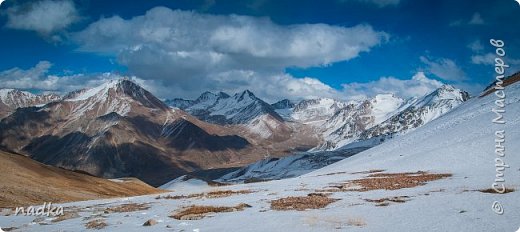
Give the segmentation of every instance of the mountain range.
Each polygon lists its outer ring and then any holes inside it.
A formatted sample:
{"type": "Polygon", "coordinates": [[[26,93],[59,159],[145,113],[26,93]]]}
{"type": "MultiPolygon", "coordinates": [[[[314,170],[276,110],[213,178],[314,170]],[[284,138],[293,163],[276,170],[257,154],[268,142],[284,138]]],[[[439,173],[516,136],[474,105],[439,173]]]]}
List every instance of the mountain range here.
{"type": "MultiPolygon", "coordinates": [[[[268,157],[277,159],[298,152],[360,147],[359,151],[372,147],[388,139],[411,131],[439,117],[468,99],[468,94],[451,86],[446,85],[421,98],[403,99],[391,94],[381,94],[362,101],[343,101],[325,98],[304,100],[295,102],[286,99],[273,104],[267,103],[248,90],[233,94],[205,92],[195,100],[177,99],[162,101],[135,83],[126,79],[109,81],[97,87],[73,91],[61,97],[57,95],[37,95],[18,90],[2,89],[0,97],[1,120],[0,125],[0,149],[20,153],[42,163],[73,170],[78,170],[97,176],[109,178],[134,176],[156,187],[186,173],[206,169],[240,167],[268,157]]],[[[349,152],[343,158],[353,154],[349,152]]]]}

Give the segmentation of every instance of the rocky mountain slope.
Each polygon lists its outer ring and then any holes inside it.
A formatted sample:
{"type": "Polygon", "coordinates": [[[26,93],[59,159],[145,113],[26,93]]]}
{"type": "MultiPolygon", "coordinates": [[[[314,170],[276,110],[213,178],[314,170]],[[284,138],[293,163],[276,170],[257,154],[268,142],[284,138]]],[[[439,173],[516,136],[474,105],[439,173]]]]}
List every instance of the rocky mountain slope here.
{"type": "Polygon", "coordinates": [[[206,122],[221,125],[241,125],[241,131],[245,133],[249,133],[261,139],[268,139],[281,140],[288,139],[286,135],[291,133],[292,128],[284,123],[283,117],[276,113],[273,107],[256,96],[251,92],[247,90],[240,93],[237,93],[232,96],[222,92],[216,94],[209,92],[204,92],[201,96],[194,100],[175,99],[164,101],[171,106],[182,109],[201,120],[206,122]]]}
{"type": "Polygon", "coordinates": [[[27,107],[46,104],[50,102],[59,100],[60,96],[53,94],[47,94],[37,95],[24,91],[13,89],[0,89],[0,119],[1,119],[7,116],[18,108],[27,107]]]}
{"type": "Polygon", "coordinates": [[[348,105],[348,103],[341,101],[333,99],[327,98],[321,98],[315,99],[303,100],[296,104],[292,110],[290,117],[294,120],[302,123],[309,124],[320,124],[327,120],[334,115],[341,109],[342,109],[348,105]]]}
{"type": "Polygon", "coordinates": [[[417,128],[443,115],[469,99],[468,94],[453,87],[446,85],[421,98],[414,98],[406,101],[391,94],[381,94],[360,103],[351,103],[339,110],[323,124],[314,124],[317,129],[321,126],[326,139],[325,143],[309,152],[298,153],[282,158],[265,159],[224,175],[216,180],[222,182],[237,182],[279,179],[299,176],[328,165],[380,144],[398,134],[404,134],[417,128]],[[321,150],[334,150],[332,151],[319,151],[321,150]]]}
{"type": "Polygon", "coordinates": [[[0,151],[0,171],[2,180],[0,183],[0,207],[15,207],[41,204],[44,202],[51,202],[55,204],[64,202],[75,201],[142,195],[158,193],[163,192],[135,179],[130,178],[109,180],[95,177],[85,174],[66,170],[42,164],[21,155],[0,151]]]}
{"type": "Polygon", "coordinates": [[[261,160],[237,170],[228,173],[214,180],[217,182],[224,183],[246,183],[273,180],[295,177],[308,173],[344,159],[367,149],[371,147],[367,147],[357,146],[359,147],[339,149],[334,151],[301,152],[292,155],[280,158],[268,158],[261,160]]]}
{"type": "Polygon", "coordinates": [[[180,110],[172,109],[143,88],[128,80],[114,80],[94,88],[76,91],[68,94],[60,100],[41,106],[20,108],[0,122],[0,146],[27,155],[36,160],[48,164],[74,170],[81,170],[99,176],[111,178],[125,176],[134,176],[154,185],[158,185],[186,172],[204,168],[241,164],[254,161],[258,158],[253,155],[244,157],[245,153],[254,153],[248,141],[224,128],[200,121],[180,110]]]}
{"type": "Polygon", "coordinates": [[[276,113],[271,105],[256,97],[253,93],[248,90],[246,90],[240,93],[237,93],[232,96],[222,92],[216,94],[209,92],[203,93],[199,98],[192,100],[175,99],[167,102],[171,104],[171,106],[179,108],[204,121],[212,123],[224,125],[229,124],[246,124],[260,116],[269,115],[274,119],[280,121],[284,120],[276,113]]]}

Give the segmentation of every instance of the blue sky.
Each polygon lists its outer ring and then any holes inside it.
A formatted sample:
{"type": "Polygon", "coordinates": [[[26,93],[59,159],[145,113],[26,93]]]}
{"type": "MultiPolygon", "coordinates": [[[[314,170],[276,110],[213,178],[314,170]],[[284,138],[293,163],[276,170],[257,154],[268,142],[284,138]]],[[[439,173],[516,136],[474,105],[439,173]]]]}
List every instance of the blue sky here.
{"type": "Polygon", "coordinates": [[[192,98],[206,90],[234,92],[249,89],[270,101],[284,98],[331,97],[348,99],[390,92],[406,97],[421,95],[437,87],[441,82],[451,84],[475,94],[493,79],[493,48],[488,41],[492,38],[505,40],[506,60],[511,65],[510,74],[520,69],[520,42],[518,14],[520,7],[514,0],[479,1],[364,0],[298,1],[271,1],[267,0],[227,1],[220,0],[192,1],[122,1],[78,0],[7,1],[0,6],[0,87],[19,88],[36,92],[45,91],[65,92],[74,89],[98,84],[107,79],[129,76],[162,98],[184,97],[192,98]]]}

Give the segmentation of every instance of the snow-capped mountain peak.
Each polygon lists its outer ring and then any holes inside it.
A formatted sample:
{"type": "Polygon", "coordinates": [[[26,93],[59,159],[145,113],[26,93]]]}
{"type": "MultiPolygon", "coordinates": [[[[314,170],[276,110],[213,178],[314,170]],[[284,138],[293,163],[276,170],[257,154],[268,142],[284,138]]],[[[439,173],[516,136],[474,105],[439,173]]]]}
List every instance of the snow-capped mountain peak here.
{"type": "Polygon", "coordinates": [[[285,109],[290,109],[294,108],[296,104],[293,102],[287,99],[284,99],[270,105],[274,107],[273,108],[278,110],[285,109]]]}
{"type": "Polygon", "coordinates": [[[216,94],[212,93],[208,91],[207,91],[203,93],[196,99],[196,101],[200,102],[213,101],[217,101],[215,100],[219,98],[220,97],[216,94]]]}
{"type": "Polygon", "coordinates": [[[371,106],[371,114],[374,118],[374,123],[376,124],[381,122],[387,119],[395,113],[404,102],[404,100],[398,97],[393,94],[379,94],[370,100],[371,106]]]}
{"type": "Polygon", "coordinates": [[[28,92],[15,89],[0,89],[0,99],[1,103],[13,108],[26,107],[36,105],[43,104],[60,99],[60,96],[53,94],[46,94],[38,95],[28,92]]]}
{"type": "Polygon", "coordinates": [[[411,106],[418,108],[427,106],[431,106],[443,104],[448,104],[448,102],[463,102],[469,99],[470,97],[468,93],[454,87],[450,85],[443,85],[431,93],[421,98],[418,98],[414,101],[409,101],[412,102],[411,106]]]}
{"type": "Polygon", "coordinates": [[[152,94],[137,84],[127,79],[121,79],[117,80],[111,80],[95,87],[71,92],[64,97],[64,102],[68,102],[72,106],[74,114],[81,115],[90,112],[95,112],[95,114],[100,116],[106,114],[114,112],[120,115],[124,116],[131,112],[133,107],[142,107],[154,110],[158,109],[165,110],[169,110],[168,106],[158,99],[152,94]]]}
{"type": "Polygon", "coordinates": [[[239,102],[242,101],[254,101],[259,99],[251,92],[252,91],[246,90],[239,94],[235,94],[235,96],[239,102]]]}
{"type": "Polygon", "coordinates": [[[228,98],[231,96],[227,94],[228,93],[222,92],[220,92],[217,94],[219,98],[228,98]]]}
{"type": "Polygon", "coordinates": [[[257,97],[250,90],[245,90],[245,91],[237,93],[231,96],[223,92],[217,94],[209,92],[204,92],[201,96],[194,100],[175,99],[173,100],[167,101],[171,106],[178,107],[184,110],[200,119],[211,123],[224,124],[248,124],[258,117],[264,115],[270,115],[275,119],[281,122],[284,120],[274,111],[273,107],[257,97]]]}
{"type": "Polygon", "coordinates": [[[347,103],[333,99],[329,98],[320,98],[316,99],[304,100],[295,105],[293,112],[291,116],[294,120],[305,123],[311,123],[325,120],[331,117],[337,113],[341,109],[345,107],[347,103]]]}
{"type": "Polygon", "coordinates": [[[435,95],[438,99],[445,99],[465,101],[469,99],[469,94],[466,92],[456,88],[450,85],[443,85],[432,93],[431,95],[435,95]]]}
{"type": "Polygon", "coordinates": [[[13,112],[18,108],[43,105],[51,102],[59,100],[61,97],[55,94],[45,94],[39,95],[28,92],[15,89],[0,89],[0,119],[8,115],[13,112]]]}
{"type": "Polygon", "coordinates": [[[116,80],[110,80],[101,85],[92,88],[75,91],[68,94],[63,99],[68,102],[82,102],[87,100],[91,103],[98,102],[104,102],[112,100],[119,102],[121,104],[125,104],[123,99],[131,100],[135,101],[144,106],[151,108],[160,108],[164,109],[168,108],[165,104],[139,85],[127,79],[120,79],[116,80]]]}
{"type": "Polygon", "coordinates": [[[385,140],[386,137],[392,137],[398,134],[403,134],[415,129],[439,117],[458,106],[463,102],[469,99],[469,95],[465,92],[449,85],[443,85],[431,93],[419,98],[411,98],[406,101],[392,94],[380,94],[371,99],[367,100],[356,106],[351,105],[341,110],[327,121],[321,128],[324,136],[325,142],[316,149],[320,149],[333,150],[357,141],[371,140],[375,145],[385,140]]]}

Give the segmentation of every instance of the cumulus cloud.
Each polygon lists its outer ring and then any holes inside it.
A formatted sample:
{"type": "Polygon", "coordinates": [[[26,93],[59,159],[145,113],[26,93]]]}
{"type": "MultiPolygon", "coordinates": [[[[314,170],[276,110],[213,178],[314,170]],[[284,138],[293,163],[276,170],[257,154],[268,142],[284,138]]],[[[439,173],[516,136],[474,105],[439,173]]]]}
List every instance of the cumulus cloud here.
{"type": "Polygon", "coordinates": [[[35,31],[43,35],[47,35],[63,30],[79,19],[79,14],[74,4],[71,0],[44,0],[42,1],[36,1],[10,7],[11,8],[6,9],[7,19],[6,28],[35,31]]]}
{"type": "Polygon", "coordinates": [[[479,55],[475,55],[471,56],[471,62],[474,64],[480,64],[489,65],[493,65],[495,61],[494,60],[496,57],[496,55],[492,53],[486,53],[488,54],[479,55]]]}
{"type": "Polygon", "coordinates": [[[26,69],[19,68],[17,67],[2,71],[0,71],[0,88],[12,88],[26,90],[37,90],[47,92],[53,92],[63,94],[74,90],[97,86],[111,79],[118,79],[123,77],[118,75],[107,73],[96,75],[89,75],[79,74],[67,76],[60,76],[49,74],[49,70],[53,64],[47,61],[41,61],[33,67],[26,69]]]}
{"type": "MultiPolygon", "coordinates": [[[[250,88],[256,92],[262,91],[262,86],[290,78],[292,82],[315,87],[313,82],[298,80],[283,73],[286,67],[305,67],[326,66],[335,62],[350,60],[388,40],[388,34],[374,30],[371,26],[363,24],[351,27],[344,27],[321,24],[278,25],[267,18],[233,15],[214,15],[157,7],[149,10],[146,14],[128,19],[124,19],[118,16],[100,19],[72,36],[79,45],[81,51],[107,54],[116,56],[119,63],[128,67],[129,72],[145,80],[151,80],[193,97],[202,91],[214,89],[217,83],[222,89],[239,89],[250,88]],[[229,81],[223,82],[228,77],[229,81]]],[[[305,88],[299,88],[301,96],[306,96],[305,88]]],[[[279,95],[285,93],[277,90],[279,95]]]]}
{"type": "Polygon", "coordinates": [[[379,80],[366,83],[352,83],[343,85],[345,95],[350,97],[353,100],[367,98],[378,94],[391,93],[404,98],[418,97],[423,96],[433,91],[443,85],[443,83],[434,79],[430,79],[422,72],[418,72],[410,79],[398,79],[394,77],[381,77],[379,80]]]}
{"type": "MultiPolygon", "coordinates": [[[[301,78],[295,78],[288,74],[261,75],[253,71],[236,70],[232,71],[219,73],[211,78],[212,88],[205,89],[214,92],[223,91],[231,94],[248,89],[255,90],[256,95],[269,102],[279,101],[282,93],[284,97],[295,100],[307,98],[328,97],[340,99],[345,98],[342,93],[323,83],[317,79],[309,77],[301,78]],[[234,83],[241,86],[239,90],[229,83],[234,83]]],[[[88,74],[77,74],[61,76],[49,74],[49,70],[53,65],[47,61],[41,61],[33,67],[27,69],[17,68],[0,71],[0,88],[12,88],[26,90],[37,90],[41,92],[51,92],[62,94],[75,90],[97,86],[109,80],[119,79],[125,77],[114,73],[88,74]]],[[[190,92],[177,86],[167,86],[160,80],[145,80],[135,76],[127,77],[151,92],[160,98],[169,98],[175,96],[188,96],[190,92]]]]}
{"type": "MultiPolygon", "coordinates": [[[[471,61],[473,64],[482,65],[494,65],[495,63],[495,58],[497,58],[497,55],[493,53],[489,53],[485,54],[476,54],[471,56],[471,61]]],[[[506,64],[510,66],[510,70],[509,68],[506,73],[511,74],[513,74],[510,72],[516,72],[520,65],[520,59],[516,59],[507,57],[503,58],[502,58],[506,64]]]]}
{"type": "Polygon", "coordinates": [[[468,79],[465,73],[453,60],[445,58],[435,59],[437,60],[432,60],[426,57],[422,56],[421,55],[420,60],[427,66],[425,70],[444,80],[453,81],[463,81],[468,79]]]}
{"type": "Polygon", "coordinates": [[[322,97],[327,97],[339,99],[347,98],[341,92],[325,84],[319,80],[311,77],[299,78],[295,78],[288,74],[261,74],[250,71],[232,71],[230,72],[221,73],[213,78],[214,87],[212,91],[224,90],[225,92],[232,93],[247,89],[253,90],[254,93],[263,99],[269,102],[274,102],[280,100],[281,97],[295,100],[308,99],[322,97]],[[229,85],[229,83],[241,83],[241,88],[237,89],[229,85]]]}

